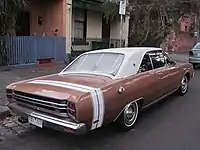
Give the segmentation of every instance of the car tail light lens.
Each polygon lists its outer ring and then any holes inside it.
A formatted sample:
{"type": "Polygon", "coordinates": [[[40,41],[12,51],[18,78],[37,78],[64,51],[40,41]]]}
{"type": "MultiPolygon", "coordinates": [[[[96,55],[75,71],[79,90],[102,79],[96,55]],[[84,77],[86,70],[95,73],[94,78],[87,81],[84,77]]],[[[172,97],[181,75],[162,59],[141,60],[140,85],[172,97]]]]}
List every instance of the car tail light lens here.
{"type": "Polygon", "coordinates": [[[189,53],[189,56],[193,56],[194,54],[191,50],[189,53]]]}
{"type": "Polygon", "coordinates": [[[76,107],[75,103],[71,102],[69,102],[67,107],[67,111],[69,115],[75,119],[76,119],[76,107]]]}
{"type": "Polygon", "coordinates": [[[13,90],[11,89],[6,89],[6,95],[8,99],[12,99],[13,97],[13,90]]]}

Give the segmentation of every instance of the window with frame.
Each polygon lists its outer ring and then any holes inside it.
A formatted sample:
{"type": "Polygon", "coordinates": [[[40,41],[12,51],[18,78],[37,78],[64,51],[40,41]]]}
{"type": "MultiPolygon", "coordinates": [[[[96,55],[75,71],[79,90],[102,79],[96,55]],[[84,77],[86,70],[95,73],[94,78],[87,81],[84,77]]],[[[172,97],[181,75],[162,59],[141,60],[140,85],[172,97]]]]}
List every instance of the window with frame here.
{"type": "Polygon", "coordinates": [[[149,55],[152,61],[154,69],[164,67],[166,64],[165,58],[162,52],[160,51],[156,51],[154,52],[150,52],[149,55]]]}
{"type": "Polygon", "coordinates": [[[166,61],[166,63],[170,65],[171,64],[171,60],[167,54],[168,53],[163,52],[165,53],[163,53],[166,61]]]}
{"type": "Polygon", "coordinates": [[[200,49],[200,43],[198,43],[192,48],[195,49],[200,49]]]}
{"type": "Polygon", "coordinates": [[[145,72],[153,69],[153,68],[150,58],[148,54],[145,54],[141,63],[139,70],[139,72],[145,72]]]}
{"type": "Polygon", "coordinates": [[[85,32],[84,34],[85,30],[85,11],[81,9],[75,9],[74,12],[74,40],[77,41],[83,41],[85,38],[85,32]]]}
{"type": "Polygon", "coordinates": [[[99,53],[94,53],[84,54],[75,60],[69,67],[65,69],[65,72],[69,72],[78,73],[82,72],[83,73],[91,73],[89,74],[96,73],[102,73],[111,75],[115,76],[118,72],[123,62],[125,56],[123,55],[125,54],[117,53],[112,53],[103,52],[99,53]]]}

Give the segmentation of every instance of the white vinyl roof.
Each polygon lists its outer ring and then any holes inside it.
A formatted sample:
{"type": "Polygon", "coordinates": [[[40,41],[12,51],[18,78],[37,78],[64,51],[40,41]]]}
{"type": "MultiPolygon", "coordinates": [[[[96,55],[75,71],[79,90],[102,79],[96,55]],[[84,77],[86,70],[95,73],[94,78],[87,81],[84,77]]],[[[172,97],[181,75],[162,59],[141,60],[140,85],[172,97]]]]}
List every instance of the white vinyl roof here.
{"type": "MultiPolygon", "coordinates": [[[[124,78],[125,77],[136,74],[138,71],[144,55],[146,55],[144,54],[151,51],[155,51],[162,50],[161,48],[147,47],[129,47],[127,48],[114,48],[106,49],[96,50],[84,53],[81,55],[87,54],[104,53],[118,53],[124,54],[125,57],[124,58],[123,63],[122,63],[120,68],[117,73],[116,76],[112,77],[114,79],[124,78]]],[[[59,74],[66,74],[65,69],[59,74]]],[[[80,54],[79,58],[81,56],[80,54]]],[[[75,58],[74,62],[76,60],[75,58]]]]}
{"type": "Polygon", "coordinates": [[[144,53],[149,52],[147,51],[158,50],[162,50],[161,48],[151,47],[129,47],[125,48],[114,48],[106,49],[96,50],[88,52],[85,53],[92,53],[107,52],[118,53],[129,54],[144,53]]]}

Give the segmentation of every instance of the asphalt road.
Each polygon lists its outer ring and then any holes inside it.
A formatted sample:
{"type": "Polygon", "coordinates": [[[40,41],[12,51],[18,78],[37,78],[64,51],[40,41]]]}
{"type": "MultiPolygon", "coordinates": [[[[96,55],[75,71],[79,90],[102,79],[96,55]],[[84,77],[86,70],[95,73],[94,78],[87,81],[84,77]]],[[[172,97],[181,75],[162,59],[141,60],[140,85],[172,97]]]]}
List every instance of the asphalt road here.
{"type": "Polygon", "coordinates": [[[82,137],[76,137],[67,135],[62,133],[56,132],[49,130],[34,130],[28,131],[19,136],[14,136],[4,141],[0,142],[0,149],[3,150],[84,150],[152,150],[200,150],[200,97],[200,69],[196,71],[195,77],[190,85],[188,94],[183,97],[172,96],[168,98],[157,104],[151,108],[142,113],[140,117],[134,130],[126,133],[118,132],[112,128],[114,126],[105,127],[98,130],[99,131],[92,132],[82,137]]]}

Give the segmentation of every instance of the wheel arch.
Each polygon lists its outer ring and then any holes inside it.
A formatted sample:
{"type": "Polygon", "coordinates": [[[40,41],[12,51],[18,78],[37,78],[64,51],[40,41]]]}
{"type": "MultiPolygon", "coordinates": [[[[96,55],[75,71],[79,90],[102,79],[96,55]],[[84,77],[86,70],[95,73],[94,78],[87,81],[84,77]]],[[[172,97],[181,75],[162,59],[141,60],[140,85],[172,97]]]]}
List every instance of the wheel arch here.
{"type": "Polygon", "coordinates": [[[185,72],[184,76],[186,76],[189,82],[190,80],[190,74],[188,70],[187,72],[185,72]]]}
{"type": "Polygon", "coordinates": [[[132,103],[137,102],[138,106],[139,109],[142,104],[144,99],[142,96],[141,98],[140,98],[133,100],[125,105],[118,114],[113,121],[113,122],[117,121],[117,120],[120,116],[124,110],[127,105],[132,103]]]}

